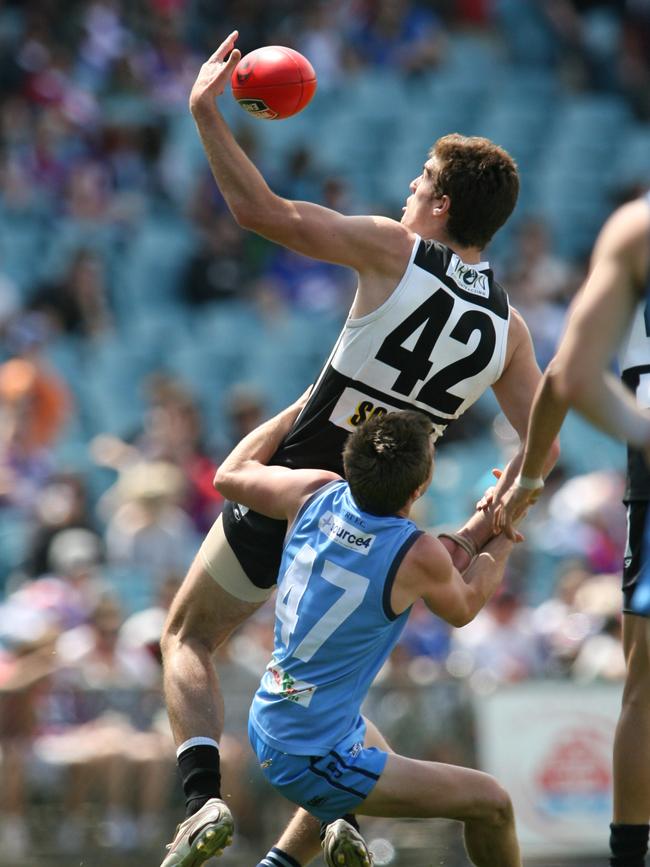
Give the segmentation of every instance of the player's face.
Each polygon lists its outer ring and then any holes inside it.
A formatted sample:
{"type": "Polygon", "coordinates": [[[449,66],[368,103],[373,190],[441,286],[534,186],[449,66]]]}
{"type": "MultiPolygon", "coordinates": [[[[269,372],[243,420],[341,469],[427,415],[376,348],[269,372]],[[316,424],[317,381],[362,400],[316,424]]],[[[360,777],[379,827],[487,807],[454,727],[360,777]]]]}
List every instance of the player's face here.
{"type": "Polygon", "coordinates": [[[419,176],[413,179],[409,186],[411,194],[407,199],[404,207],[401,222],[413,230],[427,237],[426,229],[430,227],[432,211],[438,200],[434,195],[437,166],[435,158],[429,158],[425,163],[419,176]]]}

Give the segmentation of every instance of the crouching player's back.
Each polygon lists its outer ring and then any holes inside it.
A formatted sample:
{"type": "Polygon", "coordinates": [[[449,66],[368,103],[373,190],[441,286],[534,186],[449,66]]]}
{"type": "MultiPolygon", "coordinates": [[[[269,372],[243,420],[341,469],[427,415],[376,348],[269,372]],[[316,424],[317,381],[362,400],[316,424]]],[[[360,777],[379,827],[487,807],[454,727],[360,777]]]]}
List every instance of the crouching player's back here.
{"type": "Polygon", "coordinates": [[[283,794],[325,820],[351,812],[351,801],[365,798],[383,769],[387,754],[374,752],[360,756],[365,727],[358,710],[374,678],[399,637],[408,616],[408,609],[396,613],[391,606],[390,590],[397,568],[421,533],[409,519],[397,515],[385,517],[359,510],[345,481],[334,481],[317,491],[304,506],[287,535],[277,596],[274,653],[251,707],[249,732],[262,763],[272,758],[268,776],[277,783],[279,774],[293,782],[281,788],[283,794]],[[283,761],[280,769],[278,751],[301,757],[295,763],[283,761]],[[304,764],[304,774],[296,775],[296,769],[304,764]],[[324,794],[322,782],[331,784],[324,794]]]}
{"type": "Polygon", "coordinates": [[[499,585],[512,543],[502,535],[488,542],[462,577],[439,539],[419,531],[409,517],[411,507],[429,485],[433,471],[432,425],[425,415],[408,410],[372,419],[350,435],[343,455],[347,482],[331,472],[262,466],[258,459],[271,449],[264,426],[242,442],[222,465],[216,481],[225,495],[264,514],[290,520],[277,590],[274,654],[251,706],[249,736],[266,778],[285,796],[328,824],[355,813],[384,816],[445,817],[464,821],[466,846],[475,865],[517,867],[520,861],[509,797],[490,776],[468,769],[404,758],[392,752],[377,729],[360,715],[360,706],[373,679],[398,640],[413,602],[422,597],[431,610],[454,625],[464,625],[476,615],[499,585]]]}

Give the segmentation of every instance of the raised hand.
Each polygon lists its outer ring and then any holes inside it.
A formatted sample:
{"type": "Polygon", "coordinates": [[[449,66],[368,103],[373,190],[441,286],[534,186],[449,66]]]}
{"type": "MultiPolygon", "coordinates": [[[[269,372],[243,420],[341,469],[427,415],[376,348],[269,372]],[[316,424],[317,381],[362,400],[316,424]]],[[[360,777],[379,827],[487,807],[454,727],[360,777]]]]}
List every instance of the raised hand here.
{"type": "Polygon", "coordinates": [[[520,485],[515,481],[507,491],[498,497],[494,504],[493,528],[495,533],[504,533],[506,537],[514,541],[518,541],[519,534],[515,526],[525,515],[530,506],[534,504],[540,496],[543,487],[532,489],[520,485]]]}
{"type": "Polygon", "coordinates": [[[193,110],[199,105],[207,100],[212,100],[222,94],[230,79],[233,71],[241,56],[241,52],[234,47],[238,36],[238,31],[233,31],[222,43],[209,59],[203,64],[192,88],[189,99],[190,109],[193,110]]]}
{"type": "MultiPolygon", "coordinates": [[[[476,510],[478,511],[487,512],[492,506],[495,499],[496,489],[496,485],[488,487],[482,496],[476,504],[476,510]]],[[[500,479],[503,473],[500,469],[494,468],[491,473],[497,481],[500,479]]]]}

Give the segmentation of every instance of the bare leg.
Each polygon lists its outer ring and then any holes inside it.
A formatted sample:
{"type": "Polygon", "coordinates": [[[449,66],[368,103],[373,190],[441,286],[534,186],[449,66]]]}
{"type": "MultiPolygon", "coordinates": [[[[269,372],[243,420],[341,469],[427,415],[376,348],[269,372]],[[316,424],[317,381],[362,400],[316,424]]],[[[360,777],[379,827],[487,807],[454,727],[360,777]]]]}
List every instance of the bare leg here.
{"type": "Polygon", "coordinates": [[[321,852],[320,839],[320,821],[303,809],[299,807],[275,846],[288,854],[302,865],[306,865],[316,857],[321,852]]]}
{"type": "Polygon", "coordinates": [[[513,812],[509,797],[493,778],[479,771],[437,763],[413,760],[391,753],[388,758],[384,771],[372,792],[357,809],[357,813],[378,816],[424,818],[441,817],[465,822],[465,840],[469,856],[477,867],[522,867],[516,838],[513,812]]]}
{"type": "MultiPolygon", "coordinates": [[[[218,741],[223,731],[224,703],[212,657],[214,652],[238,626],[251,616],[264,602],[244,602],[228,593],[207,572],[199,555],[195,559],[171,606],[161,642],[164,667],[164,691],[172,732],[177,746],[195,736],[211,737],[218,741]]],[[[278,847],[304,865],[320,852],[319,822],[304,811],[298,811],[279,841],[278,847]]],[[[241,569],[227,543],[223,542],[218,558],[228,570],[241,569]]]]}
{"type": "Polygon", "coordinates": [[[369,747],[376,747],[388,753],[394,753],[394,751],[389,745],[383,735],[372,721],[365,717],[364,718],[366,725],[366,735],[364,741],[364,746],[369,747]]]}
{"type": "Polygon", "coordinates": [[[641,825],[647,824],[650,818],[650,619],[627,613],[623,615],[623,633],[627,672],[621,712],[616,730],[613,755],[614,797],[614,824],[641,825]]]}
{"type": "Polygon", "coordinates": [[[246,620],[262,603],[250,603],[239,600],[222,589],[204,568],[201,559],[197,555],[171,606],[161,643],[163,653],[165,698],[174,739],[177,746],[192,737],[211,737],[218,741],[223,731],[224,706],[218,678],[211,655],[230,635],[235,628],[246,620]]]}

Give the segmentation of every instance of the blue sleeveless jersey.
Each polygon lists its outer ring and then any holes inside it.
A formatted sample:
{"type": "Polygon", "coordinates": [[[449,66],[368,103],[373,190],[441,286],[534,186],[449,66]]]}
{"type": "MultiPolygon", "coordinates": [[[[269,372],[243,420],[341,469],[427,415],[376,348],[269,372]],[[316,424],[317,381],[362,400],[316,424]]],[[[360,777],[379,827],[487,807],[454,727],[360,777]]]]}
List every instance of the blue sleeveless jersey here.
{"type": "Polygon", "coordinates": [[[421,533],[411,520],[395,516],[376,516],[358,509],[346,481],[330,483],[317,491],[304,505],[287,535],[281,564],[276,603],[275,643],[273,656],[262,679],[250,710],[250,721],[260,738],[273,748],[296,755],[325,755],[355,726],[362,702],[373,680],[399,638],[408,617],[408,610],[396,617],[390,606],[391,587],[401,560],[421,533]]]}

